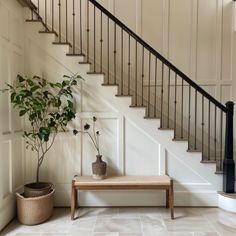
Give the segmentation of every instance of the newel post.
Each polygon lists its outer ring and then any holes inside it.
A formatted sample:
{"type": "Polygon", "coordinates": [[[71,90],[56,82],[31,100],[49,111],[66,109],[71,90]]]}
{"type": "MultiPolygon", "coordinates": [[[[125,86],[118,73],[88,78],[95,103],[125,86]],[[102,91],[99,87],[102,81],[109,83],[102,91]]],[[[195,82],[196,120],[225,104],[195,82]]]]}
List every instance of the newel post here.
{"type": "Polygon", "coordinates": [[[223,191],[226,193],[234,193],[235,179],[235,167],[233,151],[233,121],[234,107],[234,103],[230,101],[226,103],[227,110],[226,117],[226,124],[225,143],[225,154],[223,164],[223,191]]]}

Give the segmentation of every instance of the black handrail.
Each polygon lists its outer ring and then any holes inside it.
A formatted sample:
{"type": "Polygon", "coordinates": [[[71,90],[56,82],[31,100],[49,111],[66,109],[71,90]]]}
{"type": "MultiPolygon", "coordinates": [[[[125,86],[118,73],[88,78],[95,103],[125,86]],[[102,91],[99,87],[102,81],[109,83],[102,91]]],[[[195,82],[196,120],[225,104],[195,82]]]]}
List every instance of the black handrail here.
{"type": "Polygon", "coordinates": [[[138,42],[150,52],[160,60],[173,71],[190,85],[194,88],[200,93],[227,114],[227,108],[208,93],[193,81],[186,75],[165,58],[152,47],[149,45],[141,38],[123,23],[111,13],[95,0],[88,0],[94,5],[112,20],[119,26],[124,30],[138,42]]]}

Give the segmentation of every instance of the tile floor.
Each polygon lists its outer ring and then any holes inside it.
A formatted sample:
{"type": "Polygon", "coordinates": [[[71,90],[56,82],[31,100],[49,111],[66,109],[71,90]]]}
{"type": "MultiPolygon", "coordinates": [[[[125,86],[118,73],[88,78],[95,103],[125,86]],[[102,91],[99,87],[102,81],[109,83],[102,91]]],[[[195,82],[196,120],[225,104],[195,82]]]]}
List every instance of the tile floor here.
{"type": "Polygon", "coordinates": [[[236,214],[226,212],[217,208],[175,208],[175,220],[170,219],[169,211],[164,208],[84,208],[80,209],[79,214],[80,217],[74,221],[70,221],[70,212],[69,208],[55,208],[54,214],[50,220],[43,224],[34,226],[26,226],[20,225],[15,219],[0,235],[37,236],[70,236],[153,236],[220,236],[227,236],[236,235],[236,214]]]}

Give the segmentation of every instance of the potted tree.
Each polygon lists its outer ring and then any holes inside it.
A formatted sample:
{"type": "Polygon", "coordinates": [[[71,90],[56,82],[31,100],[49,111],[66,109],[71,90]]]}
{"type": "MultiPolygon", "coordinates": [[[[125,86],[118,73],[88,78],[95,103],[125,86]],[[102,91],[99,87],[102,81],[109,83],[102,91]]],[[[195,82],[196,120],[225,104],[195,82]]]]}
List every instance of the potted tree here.
{"type": "Polygon", "coordinates": [[[21,222],[27,224],[38,224],[47,219],[51,214],[53,206],[53,196],[54,192],[53,185],[50,183],[40,182],[40,169],[46,157],[46,155],[53,145],[56,137],[59,131],[65,131],[67,124],[75,118],[76,112],[73,96],[73,88],[78,84],[78,79],[82,79],[78,74],[71,76],[63,76],[64,80],[60,83],[56,83],[50,82],[43,78],[36,76],[29,78],[18,75],[16,81],[13,85],[7,84],[11,99],[11,103],[14,104],[14,108],[18,108],[20,117],[26,117],[27,125],[24,130],[23,137],[25,138],[26,148],[31,150],[36,153],[37,163],[35,175],[35,182],[24,185],[24,195],[17,194],[18,217],[21,222]],[[34,209],[38,211],[42,209],[46,210],[45,206],[49,209],[46,215],[44,211],[40,216],[39,212],[36,215],[36,219],[34,219],[32,212],[28,213],[26,208],[34,209]],[[42,204],[41,208],[38,203],[42,204]]]}

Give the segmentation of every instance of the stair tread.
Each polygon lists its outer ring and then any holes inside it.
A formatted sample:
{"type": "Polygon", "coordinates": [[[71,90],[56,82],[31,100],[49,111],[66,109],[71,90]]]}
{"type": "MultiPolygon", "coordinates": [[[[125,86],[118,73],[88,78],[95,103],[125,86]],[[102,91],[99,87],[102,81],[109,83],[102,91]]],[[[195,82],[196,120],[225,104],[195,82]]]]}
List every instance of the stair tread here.
{"type": "Polygon", "coordinates": [[[105,75],[105,73],[103,72],[87,72],[87,74],[94,75],[105,75]]]}
{"type": "Polygon", "coordinates": [[[132,95],[123,95],[117,94],[114,96],[119,97],[132,97],[132,95]]]}
{"type": "Polygon", "coordinates": [[[168,128],[160,127],[157,129],[162,130],[173,130],[174,132],[174,128],[168,128]]]}
{"type": "Polygon", "coordinates": [[[41,19],[37,19],[31,20],[32,19],[27,19],[26,22],[42,22],[42,20],[41,19]]]}
{"type": "Polygon", "coordinates": [[[41,30],[40,29],[39,33],[48,34],[56,34],[54,35],[58,36],[57,32],[53,31],[41,30]]]}
{"type": "Polygon", "coordinates": [[[172,141],[181,141],[188,142],[188,138],[173,138],[172,141]]]}
{"type": "Polygon", "coordinates": [[[58,45],[70,45],[68,46],[72,47],[71,43],[67,42],[54,42],[51,44],[58,45]]]}
{"type": "Polygon", "coordinates": [[[144,116],[144,119],[160,119],[160,117],[158,116],[152,117],[148,116],[144,116]]]}
{"type": "Polygon", "coordinates": [[[93,63],[89,62],[79,62],[79,64],[87,64],[91,65],[93,63]]]}
{"type": "Polygon", "coordinates": [[[195,153],[200,152],[201,154],[202,151],[198,149],[187,149],[187,152],[191,152],[195,153]]]}
{"type": "Polygon", "coordinates": [[[102,86],[120,86],[117,84],[107,84],[103,83],[102,86]]]}
{"type": "Polygon", "coordinates": [[[216,161],[212,160],[202,160],[201,163],[207,163],[211,164],[212,163],[216,163],[216,161]]]}
{"type": "Polygon", "coordinates": [[[77,53],[76,53],[67,53],[66,56],[83,56],[84,58],[85,54],[77,53]]]}
{"type": "Polygon", "coordinates": [[[140,105],[135,106],[137,105],[131,105],[128,107],[133,108],[146,108],[146,106],[140,105]]]}

